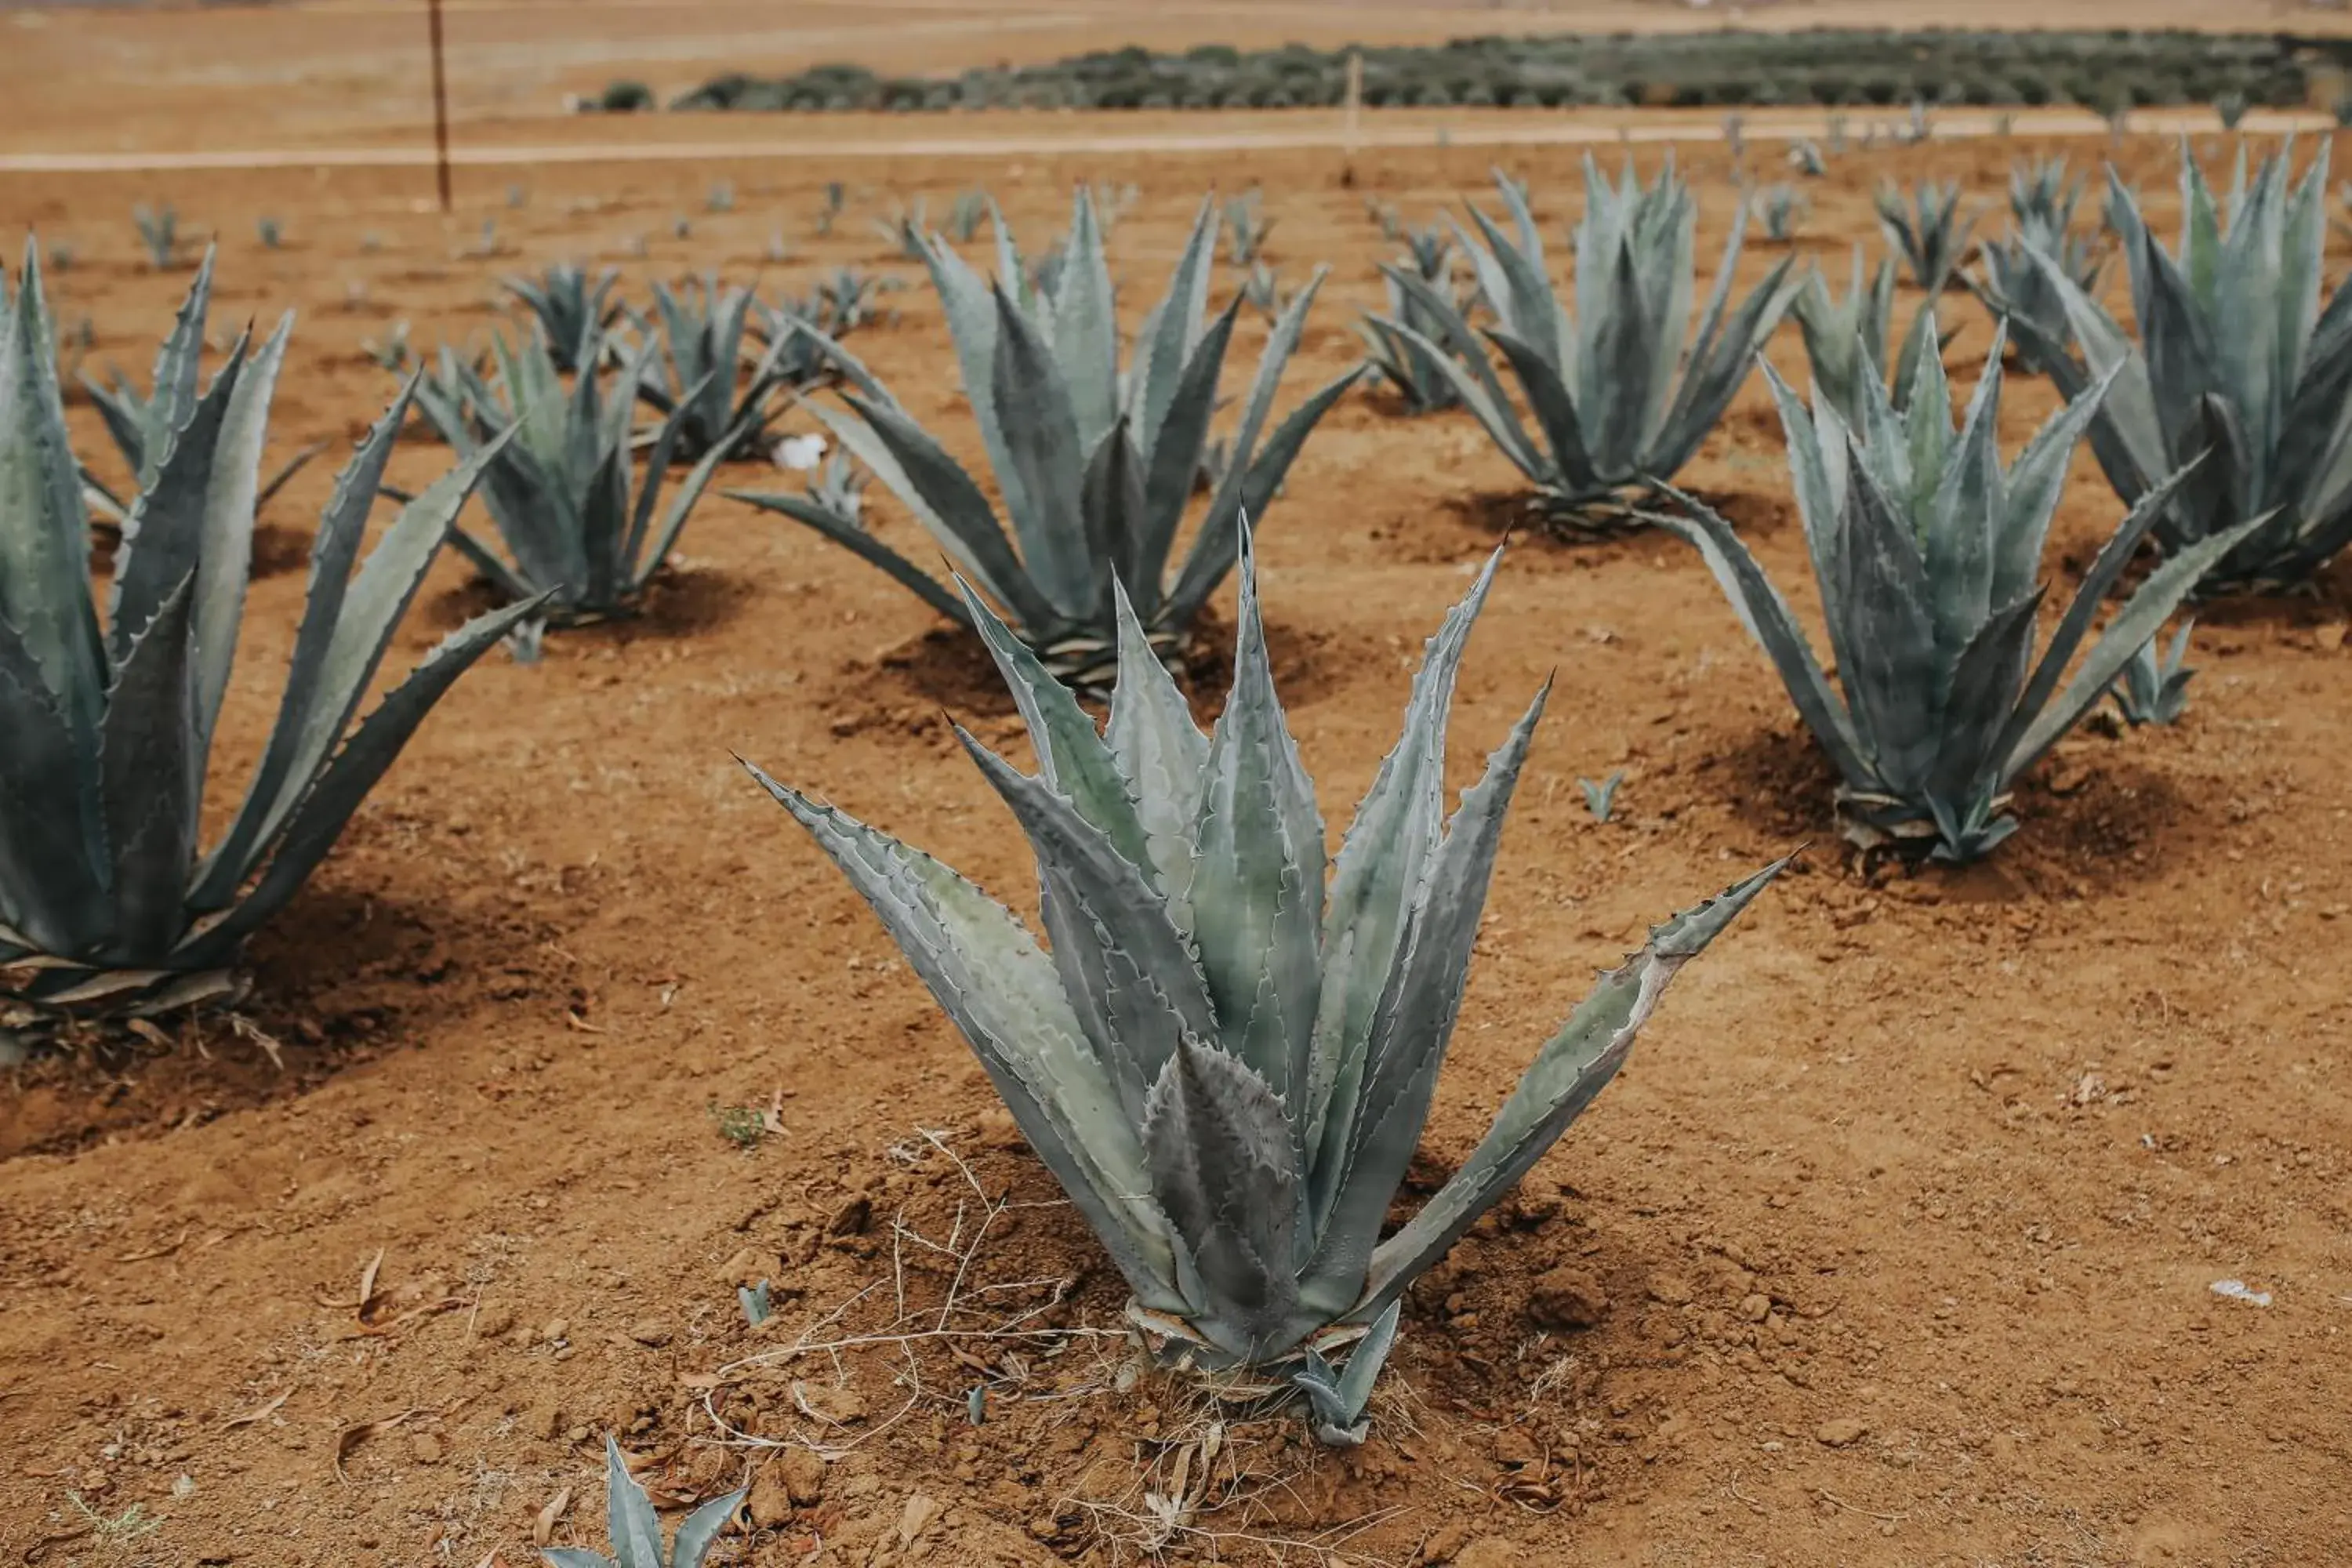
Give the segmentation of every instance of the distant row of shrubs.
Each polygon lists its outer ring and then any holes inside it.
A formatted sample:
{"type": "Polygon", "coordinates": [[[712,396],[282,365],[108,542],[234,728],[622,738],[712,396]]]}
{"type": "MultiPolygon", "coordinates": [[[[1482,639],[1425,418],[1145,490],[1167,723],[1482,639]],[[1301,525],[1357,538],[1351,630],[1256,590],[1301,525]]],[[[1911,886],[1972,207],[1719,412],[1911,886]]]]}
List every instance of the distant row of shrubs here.
{"type": "MultiPolygon", "coordinates": [[[[2130,107],[2234,101],[2288,108],[2335,96],[2352,60],[2352,38],[2165,31],[2026,32],[1819,29],[1809,31],[1478,37],[1435,46],[1322,50],[1296,44],[1257,52],[1209,44],[1174,54],[1128,47],[1033,65],[971,68],[953,76],[883,75],[859,64],[825,64],[781,79],[725,74],[672,100],[671,110],[939,111],[961,109],[1196,109],[1333,106],[1344,100],[1349,53],[1362,54],[1364,102],[1373,106],[1502,107],[1982,104],[2077,104],[2109,112],[2130,107]]],[[[657,98],[644,82],[618,81],[588,106],[616,112],[654,108],[657,98]]]]}

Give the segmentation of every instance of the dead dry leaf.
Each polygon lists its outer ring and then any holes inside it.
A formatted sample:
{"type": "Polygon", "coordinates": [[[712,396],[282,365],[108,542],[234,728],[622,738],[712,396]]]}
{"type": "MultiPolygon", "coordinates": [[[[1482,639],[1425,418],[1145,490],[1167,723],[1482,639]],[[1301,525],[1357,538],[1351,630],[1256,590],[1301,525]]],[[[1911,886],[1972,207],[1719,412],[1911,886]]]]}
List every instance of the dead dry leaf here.
{"type": "Polygon", "coordinates": [[[533,1528],[533,1545],[544,1549],[552,1543],[554,1528],[567,1510],[571,1502],[571,1489],[567,1486],[559,1491],[537,1515],[533,1528]]]}
{"type": "Polygon", "coordinates": [[[274,1413],[287,1402],[290,1395],[290,1389],[282,1392],[264,1405],[249,1412],[224,1419],[220,1424],[223,1430],[258,1423],[274,1413]]]}
{"type": "Polygon", "coordinates": [[[338,1479],[351,1485],[350,1479],[342,1468],[343,1460],[369,1437],[397,1427],[423,1412],[412,1406],[384,1417],[348,1426],[339,1431],[334,1444],[333,1468],[338,1479]]]}
{"type": "Polygon", "coordinates": [[[190,1233],[188,1227],[184,1227],[176,1237],[163,1245],[144,1251],[121,1256],[117,1261],[123,1264],[131,1264],[152,1260],[168,1256],[176,1251],[186,1240],[190,1233]]]}

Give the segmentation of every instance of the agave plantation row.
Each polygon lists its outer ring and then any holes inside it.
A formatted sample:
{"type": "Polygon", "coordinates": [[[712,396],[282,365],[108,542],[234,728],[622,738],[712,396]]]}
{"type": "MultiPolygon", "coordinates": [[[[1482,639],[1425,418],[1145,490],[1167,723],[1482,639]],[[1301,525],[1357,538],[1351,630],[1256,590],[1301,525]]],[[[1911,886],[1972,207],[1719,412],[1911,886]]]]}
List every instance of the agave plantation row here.
{"type": "MultiPolygon", "coordinates": [[[[1969,287],[1997,315],[1993,353],[1965,398],[1948,380],[1937,311],[1969,235],[1956,192],[1885,197],[1887,237],[1927,290],[1908,333],[1891,342],[1897,263],[1856,261],[1846,290],[1783,259],[1735,300],[1744,212],[1701,294],[1695,193],[1675,173],[1609,180],[1590,164],[1563,291],[1527,188],[1498,175],[1496,205],[1396,234],[1387,310],[1362,321],[1368,362],[1286,404],[1282,385],[1321,276],[1278,305],[1245,385],[1225,375],[1244,297],[1213,308],[1219,237],[1244,226],[1204,202],[1157,300],[1126,333],[1094,194],[1078,190],[1066,234],[1032,255],[992,208],[992,279],[937,234],[910,234],[940,299],[987,475],[967,468],[846,345],[864,304],[835,290],[775,311],[715,280],[657,294],[641,315],[578,268],[514,283],[529,328],[475,363],[446,349],[410,370],[327,500],[275,725],[216,845],[197,837],[250,569],[269,411],[290,324],[238,339],[204,381],[208,259],[158,353],[151,388],[92,386],[133,482],[119,496],[73,458],[38,263],[30,250],[0,344],[0,978],[20,1019],[161,1012],[231,992],[245,940],[294,895],[438,697],[487,649],[632,611],[720,471],[735,458],[797,452],[804,489],[730,491],[866,559],[978,641],[1012,690],[1037,760],[1033,775],[958,732],[1034,851],[1045,939],[949,868],[792,785],[751,771],[875,909],[1127,1282],[1136,1335],[1170,1365],[1261,1369],[1291,1389],[1321,1441],[1359,1442],[1405,1289],[1536,1162],[1618,1069],[1668,982],[1759,895],[1777,866],[1664,922],[1551,1036],[1469,1160],[1400,1230],[1381,1234],[1433,1103],[1511,799],[1548,693],[1538,692],[1449,816],[1444,790],[1449,705],[1500,552],[1428,643],[1402,730],[1336,851],[1272,682],[1251,540],[1314,497],[1283,491],[1297,455],[1337,400],[1376,377],[1401,415],[1447,409],[1485,429],[1563,533],[1667,529],[1717,577],[1838,775],[1838,816],[1857,843],[1968,860],[2014,832],[2013,784],[2110,692],[2134,724],[2179,713],[2188,629],[2161,630],[2192,595],[2295,588],[2352,538],[2352,291],[2321,301],[2326,156],[2294,177],[2285,155],[2235,173],[2224,200],[2184,157],[2182,238],[2168,248],[2110,178],[2105,226],[2128,269],[2137,339],[2099,304],[2097,241],[2073,222],[2083,186],[2054,167],[2020,172],[2007,236],[1981,245],[1969,287]],[[1811,364],[1811,397],[1767,376],[1825,621],[1828,665],[1733,525],[1673,485],[1791,313],[1811,364]],[[454,634],[363,719],[357,710],[395,627],[445,542],[503,601],[454,634]],[[2044,636],[2042,548],[2073,457],[2087,439],[2116,492],[2115,530],[2044,636]],[[1233,689],[1205,734],[1170,669],[1202,608],[1239,565],[1233,689]],[[1998,416],[2010,360],[2057,382],[2067,402],[2019,451],[2001,450],[1998,416]],[[416,420],[450,446],[450,471],[412,496],[384,484],[393,446],[416,420]],[[869,476],[951,563],[943,580],[868,526],[869,476]],[[103,607],[89,566],[94,521],[115,535],[103,607]],[[2128,563],[2146,548],[2158,563],[2101,620],[2128,563]],[[399,510],[363,562],[362,532],[383,495],[399,510]],[[827,438],[772,437],[795,405],[827,438]],[[477,491],[494,533],[457,526],[477,491]]],[[[615,1544],[659,1562],[658,1527],[614,1476],[615,1544]]],[[[677,1545],[692,1562],[725,1517],[703,1511],[677,1545]]]]}

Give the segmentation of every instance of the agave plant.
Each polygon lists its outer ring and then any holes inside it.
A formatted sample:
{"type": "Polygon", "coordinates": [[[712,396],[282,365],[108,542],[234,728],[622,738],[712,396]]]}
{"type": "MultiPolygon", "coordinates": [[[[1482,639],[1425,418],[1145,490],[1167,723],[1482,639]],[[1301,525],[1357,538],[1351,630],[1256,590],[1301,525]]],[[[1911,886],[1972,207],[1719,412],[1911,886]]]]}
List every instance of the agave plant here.
{"type": "Polygon", "coordinates": [[[1658,519],[1698,548],[1749,631],[1774,663],[1800,713],[1841,778],[1836,800],[1846,836],[1862,847],[1929,847],[1935,858],[1966,862],[1987,853],[2014,831],[2010,788],[2089,711],[2236,535],[2220,535],[2191,547],[2151,574],[2093,640],[2090,633],[2101,603],[2184,475],[2172,475],[2147,494],[2097,554],[2038,660],[2032,657],[2043,590],[2035,581],[2043,543],[2074,450],[2113,388],[2113,376],[2087,389],[2049,420],[2008,468],[1997,449],[2002,341],[1997,328],[1993,352],[1956,435],[1950,393],[1939,355],[1920,354],[1903,412],[1871,378],[1864,381],[1864,420],[1851,426],[1830,400],[1817,396],[1811,413],[1766,366],[1787,437],[1792,479],[1822,603],[1842,701],[1785,603],[1727,521],[1686,496],[1684,517],[1658,519]],[[2086,641],[2089,648],[2071,680],[2061,680],[2086,641]]]}
{"type": "MultiPolygon", "coordinates": [[[[134,494],[146,489],[167,457],[173,434],[184,427],[199,405],[199,374],[213,283],[215,257],[208,248],[173,329],[159,348],[151,391],[142,395],[120,371],[110,370],[105,384],[83,371],[79,378],[133,479],[134,494]]],[[[122,527],[131,505],[84,466],[79,469],[85,506],[107,527],[122,527]]],[[[256,508],[264,507],[308,462],[327,448],[324,442],[303,446],[257,490],[256,508]]]]}
{"type": "Polygon", "coordinates": [[[1753,192],[1747,200],[1751,216],[1760,224],[1764,239],[1774,244],[1792,244],[1810,210],[1810,201],[1793,186],[1784,182],[1766,185],[1753,192]]]}
{"type": "Polygon", "coordinates": [[[2014,321],[2023,318],[2036,329],[2030,336],[2021,332],[2012,340],[2012,347],[2026,368],[2039,374],[2051,374],[2037,345],[2064,342],[2069,331],[2064,302],[2048,279],[2036,253],[2048,256],[2059,270],[2086,294],[2096,293],[2106,261],[2089,237],[2033,224],[2012,228],[2001,243],[1979,242],[1979,273],[1963,278],[1968,286],[1993,314],[2014,321]]]}
{"type": "Polygon", "coordinates": [[[2109,214],[2127,265],[2139,344],[2050,257],[2036,255],[2046,281],[2063,302],[2074,349],[2020,317],[2016,329],[2063,390],[2071,394],[2097,378],[2115,382],[2090,432],[2093,448],[2116,491],[2134,504],[2157,490],[2165,476],[2200,453],[2210,453],[2189,483],[2169,490],[2154,534],[2163,551],[2174,553],[2259,520],[2199,588],[2200,594],[2295,589],[2352,540],[2352,287],[2341,283],[2321,309],[2328,154],[2325,144],[2302,179],[2290,187],[2288,156],[2265,159],[2250,185],[2241,148],[2225,212],[2193,158],[2182,152],[2184,226],[2177,252],[2168,251],[2142,220],[2137,202],[2111,172],[2109,214]]]}
{"type": "Polygon", "coordinates": [[[617,268],[607,267],[592,275],[576,263],[557,263],[547,268],[538,278],[510,277],[501,279],[501,286],[527,307],[538,322],[560,372],[572,374],[583,368],[582,347],[593,338],[600,338],[620,317],[624,307],[611,297],[620,277],[617,268]]]}
{"type": "Polygon", "coordinates": [[[676,455],[688,460],[761,447],[774,416],[773,397],[790,381],[784,363],[793,338],[772,341],[755,359],[747,350],[747,328],[754,306],[750,289],[723,287],[709,274],[677,290],[656,281],[653,287],[663,353],[645,357],[636,394],[666,419],[640,436],[639,445],[650,445],[659,432],[675,430],[676,455]],[[739,385],[739,370],[749,367],[739,385]]]}
{"type": "Polygon", "coordinates": [[[2154,637],[2136,651],[2111,689],[2121,716],[2133,729],[2147,724],[2170,725],[2185,712],[2187,685],[2197,670],[2185,663],[2193,620],[2184,620],[2161,656],[2154,637]]]}
{"type": "MultiPolygon", "coordinates": [[[[239,805],[209,853],[199,853],[213,743],[226,700],[244,605],[268,409],[290,329],[290,316],[259,346],[243,335],[202,395],[182,406],[130,504],[102,620],[88,566],[88,522],[69,449],[37,258],[28,247],[23,286],[0,321],[0,470],[14,478],[0,516],[0,994],[40,1011],[161,1012],[226,994],[246,940],[295,895],[440,695],[529,605],[477,619],[448,638],[346,737],[394,631],[487,459],[466,461],[404,509],[352,577],[376,486],[405,411],[404,396],[378,422],[340,479],[313,542],[310,584],[276,721],[239,805]]],[[[193,364],[202,283],[180,314],[182,349],[164,357],[173,376],[193,364]]]]}
{"type": "MultiPolygon", "coordinates": [[[[1353,370],[1333,379],[1268,431],[1274,401],[1321,278],[1307,282],[1274,326],[1231,440],[1231,457],[1172,584],[1167,571],[1203,453],[1240,300],[1213,319],[1205,315],[1216,232],[1215,208],[1204,203],[1163,297],[1143,321],[1123,374],[1110,276],[1090,192],[1076,193],[1066,265],[1055,289],[1033,289],[1009,226],[996,223],[999,276],[992,288],[940,240],[926,239],[926,256],[955,342],[961,376],[1010,522],[1009,535],[980,486],[847,351],[824,339],[825,352],[845,380],[847,412],[810,405],[837,440],[905,504],[961,574],[975,584],[1060,677],[1082,687],[1101,684],[1116,660],[1118,594],[1134,605],[1156,646],[1171,650],[1229,570],[1240,518],[1262,516],[1310,430],[1356,378],[1353,370]]],[[[873,563],[950,619],[971,625],[962,600],[883,541],[793,495],[738,494],[738,498],[801,521],[873,563]]]]}
{"type": "Polygon", "coordinates": [[[1266,242],[1279,220],[1264,215],[1262,192],[1253,188],[1223,204],[1223,226],[1226,259],[1236,268],[1251,268],[1261,260],[1266,242]]]}
{"type": "Polygon", "coordinates": [[[180,247],[176,209],[167,202],[157,208],[137,204],[132,210],[132,221],[142,245],[147,253],[151,266],[155,270],[168,270],[176,264],[180,247]]]}
{"type": "Polygon", "coordinates": [[[1807,178],[1821,178],[1827,174],[1826,161],[1820,146],[1810,139],[1801,137],[1792,142],[1787,154],[1787,160],[1790,167],[1807,178]]]}
{"type": "MultiPolygon", "coordinates": [[[[1895,268],[1893,259],[1884,258],[1865,286],[1863,247],[1853,247],[1850,285],[1843,302],[1831,294],[1827,280],[1817,266],[1808,272],[1792,305],[1809,360],[1816,393],[1828,398],[1849,425],[1861,425],[1865,414],[1864,382],[1884,386],[1890,368],[1887,356],[1895,296],[1895,268]]],[[[1892,395],[1899,410],[1907,397],[1920,356],[1937,330],[1933,310],[1925,307],[1915,314],[1892,363],[1892,395]]]]}
{"type": "Polygon", "coordinates": [[[1204,736],[1121,598],[1118,677],[1106,734],[976,595],[970,606],[1030,729],[1041,772],[1024,775],[966,734],[965,746],[1027,835],[1038,866],[1047,952],[1004,907],[935,860],[753,770],[865,897],[982,1061],[1029,1142],[1105,1247],[1132,1291],[1129,1318],[1167,1362],[1203,1368],[1289,1368],[1303,1377],[1318,1429],[1353,1426],[1370,1373],[1324,1360],[1335,1341],[1369,1328],[1370,1353],[1384,1353],[1402,1293],[1528,1170],[1617,1070],[1667,980],[1752,900],[1777,866],[1654,930],[1645,947],[1600,984],[1548,1044],[1458,1173],[1391,1237],[1379,1235],[1421,1134],[1465,984],[1502,823],[1546,697],[1539,692],[1450,822],[1443,823],[1446,719],[1465,645],[1493,576],[1495,561],[1429,643],[1402,729],[1330,866],[1316,800],[1274,689],[1251,566],[1244,548],[1234,685],[1214,731],[1204,736]]]}
{"type": "Polygon", "coordinates": [[[607,1435],[607,1527],[612,1557],[577,1547],[541,1547],[541,1555],[551,1568],[700,1568],[726,1525],[748,1497],[748,1488],[706,1502],[688,1514],[666,1553],[660,1521],[645,1489],[630,1474],[616,1440],[607,1435]]]}
{"type": "MultiPolygon", "coordinates": [[[[1367,349],[1366,363],[1398,392],[1409,414],[1421,414],[1458,405],[1461,400],[1452,379],[1432,361],[1423,343],[1444,336],[1444,325],[1416,303],[1399,283],[1390,278],[1386,282],[1388,309],[1385,315],[1367,314],[1357,325],[1367,349]],[[1422,341],[1407,336],[1400,327],[1411,327],[1422,341]]],[[[1421,229],[1397,229],[1406,251],[1393,265],[1409,270],[1433,291],[1452,302],[1465,320],[1475,307],[1454,282],[1455,249],[1451,231],[1434,224],[1421,229]]]]}
{"type": "Polygon", "coordinates": [[[803,391],[835,378],[824,344],[879,318],[878,295],[903,286],[900,279],[843,268],[818,280],[805,296],[785,296],[775,308],[754,300],[751,326],[761,344],[760,363],[768,365],[779,387],[803,391]]]}
{"type": "Polygon", "coordinates": [[[1979,216],[1974,212],[1961,214],[1962,191],[1958,182],[1921,181],[1915,186],[1907,202],[1898,186],[1882,184],[1875,195],[1875,206],[1883,232],[1904,258],[1916,284],[1932,297],[1940,294],[1957,270],[1979,216]]]}
{"type": "Polygon", "coordinates": [[[1785,257],[1727,319],[1732,277],[1744,237],[1746,210],[1738,214],[1695,337],[1686,343],[1694,280],[1695,200],[1670,163],[1655,184],[1643,186],[1629,165],[1614,188],[1586,156],[1587,209],[1575,232],[1575,312],[1555,294],[1524,188],[1499,174],[1496,176],[1516,239],[1475,205],[1469,210],[1485,243],[1456,228],[1497,324],[1485,331],[1519,381],[1538,429],[1533,437],[1521,423],[1474,331],[1454,303],[1415,277],[1391,268],[1386,275],[1444,329],[1435,336],[1393,323],[1433,358],[1501,450],[1538,489],[1540,500],[1560,520],[1598,526],[1603,507],[1630,489],[1669,479],[1690,458],[1728,405],[1795,290],[1785,257]]]}
{"type": "Polygon", "coordinates": [[[2071,228],[2084,184],[2084,175],[2070,175],[2066,158],[2061,156],[2013,163],[2009,183],[2009,201],[2012,217],[2018,229],[2061,235],[2071,228]]]}
{"type": "MultiPolygon", "coordinates": [[[[671,413],[656,432],[644,481],[636,483],[630,451],[631,393],[658,346],[649,340],[620,356],[615,384],[608,392],[596,374],[582,374],[566,389],[545,336],[535,328],[530,341],[519,348],[494,335],[495,383],[460,365],[466,394],[455,404],[425,403],[420,405],[455,450],[483,466],[482,494],[509,560],[458,530],[453,541],[502,596],[544,605],[518,647],[528,655],[540,625],[568,626],[625,616],[664,563],[728,448],[713,447],[695,464],[656,520],[662,485],[679,445],[684,405],[671,413]]],[[[578,345],[594,364],[605,351],[600,333],[578,345]]]]}

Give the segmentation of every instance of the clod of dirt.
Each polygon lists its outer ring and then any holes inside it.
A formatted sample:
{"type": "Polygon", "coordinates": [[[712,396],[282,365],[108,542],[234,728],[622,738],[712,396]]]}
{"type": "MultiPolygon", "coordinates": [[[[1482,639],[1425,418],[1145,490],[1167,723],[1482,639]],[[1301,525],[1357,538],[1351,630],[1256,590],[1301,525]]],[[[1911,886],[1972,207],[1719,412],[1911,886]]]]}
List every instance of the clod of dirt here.
{"type": "Polygon", "coordinates": [[[943,1510],[942,1505],[929,1495],[919,1492],[908,1498],[898,1524],[898,1534],[901,1546],[910,1546],[940,1516],[943,1510]]]}
{"type": "Polygon", "coordinates": [[[798,1507],[809,1507],[820,1502],[824,1493],[827,1469],[825,1462],[815,1453],[806,1448],[794,1448],[786,1452],[772,1469],[787,1489],[791,1501],[798,1507]]]}
{"type": "Polygon", "coordinates": [[[412,1439],[410,1447],[413,1457],[417,1463],[425,1465],[438,1465],[445,1457],[444,1445],[438,1437],[430,1434],[419,1434],[412,1439]]]}
{"type": "Polygon", "coordinates": [[[1597,1279],[1585,1270],[1563,1266],[1548,1271],[1533,1281],[1527,1314],[1540,1328],[1583,1331],[1599,1325],[1607,1316],[1612,1303],[1597,1279]]]}
{"type": "Polygon", "coordinates": [[[1516,1543],[1497,1537],[1486,1537],[1469,1542],[1453,1559],[1454,1568],[1514,1568],[1525,1560],[1525,1550],[1516,1543]]]}
{"type": "Polygon", "coordinates": [[[754,1528],[773,1529],[788,1522],[793,1512],[793,1503],[788,1486],[776,1467],[772,1466],[761,1471],[753,1480],[747,1504],[754,1528]]]}
{"type": "Polygon", "coordinates": [[[721,1285],[746,1288],[756,1287],[762,1279],[773,1279],[780,1271],[778,1255],[746,1246],[731,1256],[718,1268],[717,1277],[721,1285]]]}
{"type": "Polygon", "coordinates": [[[656,1320],[646,1320],[633,1325],[628,1331],[628,1337],[638,1344],[651,1348],[657,1348],[667,1344],[671,1337],[667,1325],[656,1320]]]}
{"type": "Polygon", "coordinates": [[[1829,1447],[1843,1447],[1856,1441],[1869,1431],[1868,1425],[1858,1417],[1842,1416],[1824,1421],[1817,1429],[1815,1435],[1818,1442],[1829,1447]]]}
{"type": "Polygon", "coordinates": [[[859,1194],[849,1198],[835,1210],[827,1224],[827,1234],[836,1237],[863,1234],[871,1223],[872,1202],[869,1196],[859,1194]]]}
{"type": "Polygon", "coordinates": [[[1752,1292],[1742,1299],[1739,1304],[1739,1315],[1748,1322],[1761,1323],[1769,1317],[1770,1310],[1770,1300],[1761,1292],[1752,1292]]]}
{"type": "Polygon", "coordinates": [[[1423,1545],[1420,1561],[1433,1568],[1440,1568],[1454,1562],[1471,1539],[1471,1530],[1467,1524],[1458,1520],[1447,1522],[1433,1532],[1423,1545]]]}
{"type": "Polygon", "coordinates": [[[865,1402],[854,1389],[811,1384],[796,1384],[793,1390],[796,1400],[814,1418],[830,1425],[842,1426],[865,1420],[867,1413],[865,1402]]]}
{"type": "Polygon", "coordinates": [[[1695,1292],[1688,1281],[1675,1276],[1658,1276],[1653,1278],[1648,1286],[1648,1294],[1653,1300],[1669,1306],[1687,1305],[1694,1300],[1695,1292]]]}

